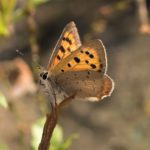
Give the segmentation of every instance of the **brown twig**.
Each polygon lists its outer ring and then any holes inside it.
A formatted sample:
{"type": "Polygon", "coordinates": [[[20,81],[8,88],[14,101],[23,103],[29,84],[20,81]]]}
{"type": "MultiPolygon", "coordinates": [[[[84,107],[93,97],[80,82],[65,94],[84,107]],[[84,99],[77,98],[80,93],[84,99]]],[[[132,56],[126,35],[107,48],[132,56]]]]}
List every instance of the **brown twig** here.
{"type": "Polygon", "coordinates": [[[74,98],[75,94],[65,99],[60,103],[58,105],[55,101],[55,105],[51,104],[51,106],[52,110],[50,114],[47,114],[46,123],[45,121],[43,132],[41,141],[39,145],[38,150],[48,150],[50,146],[50,143],[53,132],[58,120],[58,114],[60,111],[60,109],[70,103],[73,98],[74,98]]]}
{"type": "Polygon", "coordinates": [[[43,131],[41,142],[40,142],[38,150],[48,150],[50,146],[50,140],[52,136],[52,134],[57,123],[58,117],[58,107],[57,104],[54,108],[52,105],[52,111],[49,115],[48,113],[47,116],[43,131]]]}

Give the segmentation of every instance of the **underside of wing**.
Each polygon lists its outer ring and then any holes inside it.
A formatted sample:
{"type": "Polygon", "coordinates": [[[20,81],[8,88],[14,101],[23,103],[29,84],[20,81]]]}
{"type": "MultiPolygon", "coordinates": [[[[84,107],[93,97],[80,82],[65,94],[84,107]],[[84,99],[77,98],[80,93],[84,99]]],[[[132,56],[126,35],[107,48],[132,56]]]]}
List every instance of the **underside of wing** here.
{"type": "Polygon", "coordinates": [[[56,82],[61,89],[70,96],[71,95],[76,94],[76,99],[86,100],[93,101],[99,101],[103,99],[105,97],[110,96],[113,90],[114,84],[113,80],[109,77],[107,75],[103,75],[99,72],[91,71],[81,71],[77,72],[65,72],[65,73],[58,76],[57,75],[56,82]]]}
{"type": "Polygon", "coordinates": [[[93,40],[95,41],[90,41],[90,42],[84,45],[83,45],[77,50],[73,52],[60,63],[56,66],[55,67],[52,72],[55,76],[58,74],[59,74],[70,71],[87,71],[89,70],[101,72],[103,74],[106,72],[107,68],[107,59],[105,49],[101,41],[99,40],[93,40]]]}
{"type": "Polygon", "coordinates": [[[47,69],[50,70],[51,70],[64,59],[74,51],[80,47],[81,45],[80,37],[79,36],[76,26],[74,22],[69,22],[71,23],[67,24],[62,33],[56,45],[56,47],[55,47],[51,56],[50,59],[47,69]]]}

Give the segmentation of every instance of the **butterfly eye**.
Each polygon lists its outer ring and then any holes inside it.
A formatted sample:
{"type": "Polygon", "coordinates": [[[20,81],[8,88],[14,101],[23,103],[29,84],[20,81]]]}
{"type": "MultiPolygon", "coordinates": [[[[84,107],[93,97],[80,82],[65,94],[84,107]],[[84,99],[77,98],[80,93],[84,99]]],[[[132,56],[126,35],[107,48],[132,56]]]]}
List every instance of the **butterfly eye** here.
{"type": "Polygon", "coordinates": [[[42,76],[43,80],[46,80],[48,76],[48,72],[44,73],[42,76]]]}

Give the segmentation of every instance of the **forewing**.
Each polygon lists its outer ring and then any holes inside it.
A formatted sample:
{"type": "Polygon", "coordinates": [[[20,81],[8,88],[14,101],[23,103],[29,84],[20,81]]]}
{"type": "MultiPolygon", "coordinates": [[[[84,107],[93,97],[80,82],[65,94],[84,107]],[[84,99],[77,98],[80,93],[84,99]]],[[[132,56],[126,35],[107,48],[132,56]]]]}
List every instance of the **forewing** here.
{"type": "Polygon", "coordinates": [[[52,72],[53,75],[56,76],[59,74],[70,71],[75,71],[73,72],[80,71],[96,71],[102,73],[100,74],[104,74],[106,72],[107,68],[107,61],[105,49],[101,41],[99,40],[95,40],[83,45],[77,50],[73,52],[68,56],[60,63],[56,66],[55,67],[52,72]]]}
{"type": "Polygon", "coordinates": [[[49,70],[47,71],[51,70],[64,59],[74,51],[80,47],[81,45],[80,39],[76,26],[74,22],[69,22],[71,23],[67,24],[62,33],[56,45],[56,47],[55,47],[51,56],[50,59],[47,69],[49,70]]]}

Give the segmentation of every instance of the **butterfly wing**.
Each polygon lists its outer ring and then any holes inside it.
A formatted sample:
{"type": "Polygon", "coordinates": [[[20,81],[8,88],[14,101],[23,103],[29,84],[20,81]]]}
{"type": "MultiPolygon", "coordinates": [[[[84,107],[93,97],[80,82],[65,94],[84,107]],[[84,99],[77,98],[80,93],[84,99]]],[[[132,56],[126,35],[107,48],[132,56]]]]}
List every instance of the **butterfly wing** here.
{"type": "Polygon", "coordinates": [[[56,47],[55,47],[51,56],[50,59],[47,69],[49,71],[51,70],[64,59],[74,51],[80,47],[81,46],[81,42],[79,36],[76,26],[74,22],[69,22],[71,23],[67,24],[62,33],[56,45],[56,47]]]}
{"type": "Polygon", "coordinates": [[[107,62],[105,49],[101,41],[99,40],[95,40],[83,45],[77,50],[73,52],[60,63],[56,65],[52,72],[53,73],[55,77],[58,73],[59,74],[69,71],[82,71],[86,70],[87,71],[89,70],[101,72],[101,74],[104,74],[106,72],[107,68],[107,62]]]}
{"type": "Polygon", "coordinates": [[[100,40],[96,40],[88,43],[81,47],[63,60],[62,63],[57,65],[53,71],[56,81],[57,86],[59,86],[63,91],[69,95],[71,95],[76,94],[77,98],[82,99],[86,98],[87,99],[91,101],[101,100],[103,98],[110,95],[113,89],[114,84],[111,78],[106,75],[107,65],[107,61],[106,56],[105,49],[101,41],[100,40]]]}
{"type": "Polygon", "coordinates": [[[76,94],[76,98],[79,99],[83,100],[85,99],[91,101],[97,101],[101,100],[105,97],[110,96],[113,90],[114,84],[114,83],[111,78],[107,75],[103,75],[99,72],[91,71],[81,71],[75,72],[69,71],[71,72],[66,72],[61,75],[57,76],[56,84],[69,96],[76,94]]]}

